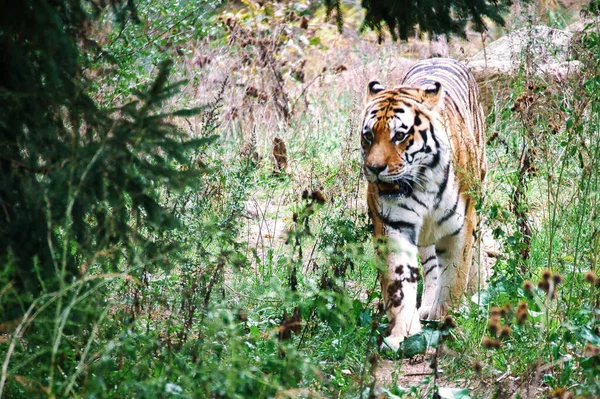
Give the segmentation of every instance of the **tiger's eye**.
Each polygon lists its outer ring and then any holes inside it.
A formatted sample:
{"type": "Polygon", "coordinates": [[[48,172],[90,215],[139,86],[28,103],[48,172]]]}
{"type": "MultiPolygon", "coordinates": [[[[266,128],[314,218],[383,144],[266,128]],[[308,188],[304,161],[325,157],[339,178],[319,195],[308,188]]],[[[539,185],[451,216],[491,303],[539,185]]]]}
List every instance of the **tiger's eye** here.
{"type": "Polygon", "coordinates": [[[366,141],[372,142],[373,138],[373,133],[371,131],[367,131],[363,133],[363,136],[366,141]]]}
{"type": "Polygon", "coordinates": [[[401,142],[402,141],[407,137],[406,133],[400,132],[396,132],[394,138],[394,140],[401,142]]]}

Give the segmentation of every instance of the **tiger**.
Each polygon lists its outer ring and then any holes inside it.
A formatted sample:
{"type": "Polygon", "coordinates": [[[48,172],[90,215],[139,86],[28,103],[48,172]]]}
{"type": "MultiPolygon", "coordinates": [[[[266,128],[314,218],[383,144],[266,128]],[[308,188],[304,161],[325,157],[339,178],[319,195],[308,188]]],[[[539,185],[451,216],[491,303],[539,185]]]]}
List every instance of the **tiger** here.
{"type": "Polygon", "coordinates": [[[373,226],[377,252],[385,261],[379,273],[383,301],[389,321],[387,335],[382,345],[396,351],[404,339],[421,331],[421,320],[438,320],[444,317],[452,306],[456,306],[467,290],[479,283],[479,266],[473,259],[474,235],[477,227],[476,200],[481,197],[486,171],[483,110],[478,98],[478,88],[474,77],[464,65],[452,59],[435,58],[417,62],[408,70],[399,87],[387,89],[377,81],[369,82],[362,122],[361,143],[363,162],[362,172],[368,182],[367,193],[368,210],[373,226]],[[417,310],[417,285],[421,276],[424,280],[421,304],[417,310]],[[421,270],[419,274],[417,254],[420,258],[421,270]]]}

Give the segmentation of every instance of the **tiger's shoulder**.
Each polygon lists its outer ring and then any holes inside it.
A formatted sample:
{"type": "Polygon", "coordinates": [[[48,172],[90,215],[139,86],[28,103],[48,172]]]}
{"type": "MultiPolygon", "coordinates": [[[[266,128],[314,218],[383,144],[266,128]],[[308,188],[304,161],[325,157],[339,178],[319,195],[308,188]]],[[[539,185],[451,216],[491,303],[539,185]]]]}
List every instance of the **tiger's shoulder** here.
{"type": "Polygon", "coordinates": [[[443,119],[441,127],[444,131],[438,133],[447,135],[454,154],[454,161],[457,173],[467,186],[472,187],[485,179],[486,170],[484,114],[479,98],[479,88],[474,76],[465,65],[456,60],[445,58],[433,58],[420,61],[413,65],[407,72],[402,82],[402,86],[417,87],[439,83],[443,91],[443,107],[439,111],[443,119]]]}

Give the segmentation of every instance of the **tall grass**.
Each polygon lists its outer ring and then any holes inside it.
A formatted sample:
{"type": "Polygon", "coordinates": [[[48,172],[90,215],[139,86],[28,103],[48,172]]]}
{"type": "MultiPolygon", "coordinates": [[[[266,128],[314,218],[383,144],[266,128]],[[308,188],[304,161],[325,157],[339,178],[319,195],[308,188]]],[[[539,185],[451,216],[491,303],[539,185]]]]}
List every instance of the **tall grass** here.
{"type": "MultiPolygon", "coordinates": [[[[600,150],[598,113],[595,109],[598,99],[598,65],[590,60],[598,58],[598,25],[591,24],[582,36],[586,55],[581,55],[581,66],[573,66],[571,75],[561,80],[539,73],[521,74],[513,80],[508,96],[496,98],[488,119],[488,131],[493,134],[488,147],[489,169],[487,200],[483,211],[486,216],[484,223],[492,228],[495,238],[502,244],[502,254],[495,266],[490,287],[479,296],[485,299],[480,308],[471,304],[458,323],[468,326],[451,347],[463,353],[463,361],[457,367],[472,370],[475,382],[493,384],[487,388],[499,395],[513,395],[561,397],[578,394],[584,397],[598,396],[597,347],[599,343],[597,281],[595,280],[598,238],[598,173],[600,150]],[[499,350],[490,345],[489,339],[496,338],[498,322],[493,305],[500,306],[511,304],[502,313],[499,324],[510,326],[510,335],[502,340],[499,350]],[[527,309],[527,321],[518,323],[519,304],[527,309]],[[518,386],[511,380],[511,376],[518,376],[518,386]]],[[[536,67],[531,65],[522,71],[536,71],[536,67]]]]}

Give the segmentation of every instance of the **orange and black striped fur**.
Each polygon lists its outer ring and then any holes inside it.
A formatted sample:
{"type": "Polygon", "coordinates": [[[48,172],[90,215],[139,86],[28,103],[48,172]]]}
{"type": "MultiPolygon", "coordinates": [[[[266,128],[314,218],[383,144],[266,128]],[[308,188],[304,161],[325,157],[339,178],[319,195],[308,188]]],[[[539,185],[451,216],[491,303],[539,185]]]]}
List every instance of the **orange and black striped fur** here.
{"type": "Polygon", "coordinates": [[[432,320],[442,318],[450,307],[463,297],[468,283],[478,278],[477,267],[472,261],[474,230],[477,225],[474,199],[479,195],[486,171],[483,112],[478,100],[478,88],[472,75],[461,63],[448,59],[431,59],[419,62],[410,69],[399,87],[387,89],[377,82],[370,82],[362,127],[361,140],[364,162],[363,171],[368,181],[367,200],[376,238],[385,237],[386,248],[383,252],[387,258],[385,270],[379,270],[382,293],[389,319],[389,336],[385,341],[390,348],[396,349],[405,337],[418,333],[421,329],[419,318],[432,320]],[[417,281],[421,275],[425,278],[421,306],[417,311],[417,281]],[[419,274],[417,253],[420,258],[423,273],[419,274]]]}

